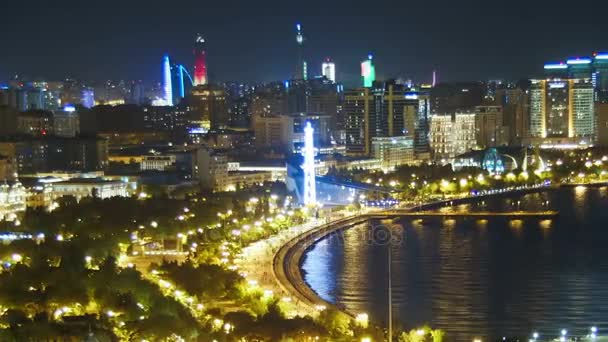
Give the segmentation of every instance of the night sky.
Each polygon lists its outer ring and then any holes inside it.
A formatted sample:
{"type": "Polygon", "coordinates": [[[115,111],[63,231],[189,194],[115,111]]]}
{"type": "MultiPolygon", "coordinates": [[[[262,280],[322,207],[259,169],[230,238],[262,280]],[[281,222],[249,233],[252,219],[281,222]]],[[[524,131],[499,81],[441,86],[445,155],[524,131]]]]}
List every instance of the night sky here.
{"type": "Polygon", "coordinates": [[[542,0],[478,1],[385,1],[381,0],[319,1],[301,1],[169,0],[15,1],[0,2],[1,31],[0,38],[0,81],[16,73],[32,78],[59,79],[70,76],[86,80],[121,79],[141,79],[154,82],[160,78],[160,62],[163,53],[168,53],[176,60],[190,67],[192,63],[191,49],[195,34],[200,31],[207,39],[209,71],[212,81],[238,80],[251,82],[289,79],[295,67],[295,23],[301,22],[307,42],[306,51],[310,73],[319,74],[321,59],[330,55],[337,64],[338,79],[350,83],[358,80],[360,60],[370,52],[374,53],[378,78],[410,77],[417,81],[429,81],[432,70],[437,69],[441,80],[514,79],[529,77],[541,71],[543,62],[575,55],[588,55],[597,50],[608,50],[608,1],[546,1],[542,0]]]}

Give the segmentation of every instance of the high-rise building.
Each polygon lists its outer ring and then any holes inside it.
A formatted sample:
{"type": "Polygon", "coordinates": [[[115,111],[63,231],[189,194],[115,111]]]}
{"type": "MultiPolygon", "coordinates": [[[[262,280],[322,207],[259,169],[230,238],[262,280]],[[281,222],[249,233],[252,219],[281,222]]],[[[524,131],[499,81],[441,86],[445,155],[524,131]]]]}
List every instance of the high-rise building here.
{"type": "Polygon", "coordinates": [[[172,77],[170,60],[168,54],[163,57],[162,73],[163,72],[162,84],[163,88],[163,96],[164,104],[168,106],[173,106],[173,94],[172,77]]]}
{"type": "Polygon", "coordinates": [[[471,110],[476,106],[481,105],[485,94],[484,84],[477,82],[455,82],[453,83],[441,83],[431,89],[431,103],[432,113],[442,115],[448,113],[452,113],[464,109],[471,110]]]}
{"type": "Polygon", "coordinates": [[[336,81],[336,67],[334,62],[332,62],[330,58],[327,58],[325,62],[322,63],[322,75],[326,77],[329,80],[335,83],[336,81]]]}
{"type": "Polygon", "coordinates": [[[496,90],[495,104],[503,107],[503,124],[506,128],[508,145],[521,145],[524,138],[529,136],[530,120],[529,121],[530,97],[529,92],[521,86],[507,85],[496,90]]]}
{"type": "Polygon", "coordinates": [[[590,79],[592,74],[592,62],[591,58],[585,57],[578,57],[574,58],[571,58],[566,61],[568,68],[568,74],[569,78],[573,78],[590,79]]]}
{"type": "Polygon", "coordinates": [[[608,147],[608,103],[600,103],[595,107],[597,118],[597,141],[598,145],[604,147],[608,147]]]}
{"type": "Polygon", "coordinates": [[[374,124],[376,120],[375,101],[373,94],[370,88],[358,88],[360,89],[345,90],[344,95],[343,110],[345,121],[345,127],[347,153],[357,155],[369,155],[371,151],[371,128],[374,124]]]}
{"type": "Polygon", "coordinates": [[[592,141],[595,131],[594,94],[593,85],[590,79],[570,79],[552,78],[550,79],[532,80],[530,95],[530,136],[536,138],[582,138],[588,142],[592,141]]]}
{"type": "Polygon", "coordinates": [[[411,91],[405,86],[391,81],[386,82],[375,82],[374,87],[354,89],[345,91],[342,107],[345,123],[347,152],[355,154],[371,155],[371,139],[375,137],[397,137],[404,136],[413,140],[417,156],[429,152],[428,145],[428,131],[429,99],[428,95],[419,92],[411,91]]]}
{"type": "Polygon", "coordinates": [[[546,63],[544,67],[547,78],[566,78],[591,79],[595,93],[594,101],[602,103],[608,103],[608,53],[605,52],[601,53],[594,53],[592,57],[573,57],[564,62],[550,63],[546,63]]]}
{"type": "Polygon", "coordinates": [[[363,87],[372,87],[376,77],[375,71],[375,67],[372,60],[373,58],[372,54],[369,54],[367,59],[361,63],[361,76],[362,74],[363,87]]]}
{"type": "Polygon", "coordinates": [[[207,68],[206,54],[205,43],[205,39],[199,34],[196,38],[195,42],[194,51],[194,75],[193,82],[194,86],[205,85],[208,83],[207,68]]]}
{"type": "Polygon", "coordinates": [[[219,129],[224,128],[228,125],[229,119],[226,104],[226,94],[224,88],[208,85],[194,87],[188,102],[192,109],[191,114],[191,120],[200,124],[201,127],[213,129],[219,129]]]}
{"type": "Polygon", "coordinates": [[[592,80],[594,84],[594,88],[596,89],[596,102],[604,103],[608,103],[608,53],[599,53],[594,55],[593,70],[592,80]]]}
{"type": "Polygon", "coordinates": [[[307,64],[304,55],[304,38],[301,24],[297,23],[296,26],[296,32],[297,54],[297,58],[294,79],[300,79],[307,80],[307,64]]]}
{"type": "Polygon", "coordinates": [[[53,111],[53,124],[54,134],[59,137],[73,137],[77,136],[80,130],[79,117],[75,107],[72,105],[67,105],[60,111],[53,111]]]}
{"type": "Polygon", "coordinates": [[[477,106],[475,109],[475,126],[477,147],[484,148],[506,145],[507,143],[507,129],[503,123],[503,106],[485,105],[483,106],[477,106]]]}

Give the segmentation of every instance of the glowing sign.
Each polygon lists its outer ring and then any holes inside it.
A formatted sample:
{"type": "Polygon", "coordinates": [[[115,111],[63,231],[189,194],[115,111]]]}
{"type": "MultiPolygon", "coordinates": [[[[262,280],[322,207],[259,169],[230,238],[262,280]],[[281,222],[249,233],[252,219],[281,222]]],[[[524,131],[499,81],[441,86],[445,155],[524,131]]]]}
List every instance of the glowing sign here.
{"type": "Polygon", "coordinates": [[[561,82],[559,83],[550,83],[549,86],[550,89],[559,88],[557,89],[561,88],[565,88],[566,84],[561,82]]]}
{"type": "Polygon", "coordinates": [[[417,100],[419,97],[420,96],[416,93],[406,93],[405,95],[405,99],[412,100],[417,100]]]}
{"type": "Polygon", "coordinates": [[[199,127],[195,127],[197,128],[192,128],[189,130],[189,134],[204,134],[208,133],[209,130],[205,128],[199,127]]]}
{"type": "Polygon", "coordinates": [[[601,53],[597,55],[595,57],[596,60],[608,60],[608,53],[601,53]]]}
{"type": "Polygon", "coordinates": [[[549,63],[544,65],[544,69],[548,70],[561,69],[567,69],[568,67],[566,64],[562,63],[549,63]]]}
{"type": "Polygon", "coordinates": [[[569,65],[580,65],[592,63],[590,58],[577,58],[575,59],[570,59],[565,62],[569,65]]]}
{"type": "Polygon", "coordinates": [[[64,106],[63,110],[66,112],[75,112],[76,110],[75,106],[71,104],[68,104],[64,106]]]}

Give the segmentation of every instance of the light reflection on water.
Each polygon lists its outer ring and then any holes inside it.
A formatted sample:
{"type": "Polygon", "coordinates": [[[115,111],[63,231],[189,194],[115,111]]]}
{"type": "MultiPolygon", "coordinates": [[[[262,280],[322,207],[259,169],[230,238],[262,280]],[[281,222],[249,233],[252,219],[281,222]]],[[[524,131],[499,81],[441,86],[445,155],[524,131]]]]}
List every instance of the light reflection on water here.
{"type": "MultiPolygon", "coordinates": [[[[563,327],[572,332],[586,333],[592,324],[608,330],[608,231],[605,227],[608,220],[608,199],[605,188],[588,190],[568,189],[484,201],[486,205],[470,204],[462,211],[513,210],[514,203],[520,202],[521,210],[546,210],[546,200],[552,209],[561,211],[555,219],[522,218],[514,219],[497,217],[486,219],[459,218],[452,221],[440,218],[400,219],[392,234],[399,235],[401,241],[392,247],[394,315],[396,323],[411,328],[427,323],[447,331],[449,340],[471,340],[473,336],[526,336],[535,329],[545,336],[556,334],[563,327]]],[[[324,299],[341,304],[353,312],[367,312],[375,321],[384,322],[386,318],[387,246],[370,243],[369,225],[361,225],[321,241],[307,254],[303,266],[307,283],[324,299]]]]}

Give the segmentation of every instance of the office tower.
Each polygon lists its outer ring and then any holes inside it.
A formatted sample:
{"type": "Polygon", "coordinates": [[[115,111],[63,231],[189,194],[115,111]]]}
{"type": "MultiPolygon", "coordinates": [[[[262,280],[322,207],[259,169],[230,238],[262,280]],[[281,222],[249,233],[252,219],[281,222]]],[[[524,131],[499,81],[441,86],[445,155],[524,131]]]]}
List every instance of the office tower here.
{"type": "Polygon", "coordinates": [[[453,83],[442,83],[432,88],[430,92],[431,98],[431,106],[433,114],[441,114],[453,113],[458,110],[467,109],[472,109],[476,106],[481,105],[485,94],[484,84],[477,82],[455,82],[453,83]]]}
{"type": "Polygon", "coordinates": [[[73,137],[77,136],[80,130],[79,117],[75,107],[72,105],[65,105],[63,110],[59,110],[53,111],[53,125],[54,135],[58,137],[73,137]]]}
{"type": "Polygon", "coordinates": [[[363,87],[372,87],[373,83],[375,80],[376,75],[375,74],[375,67],[372,60],[373,56],[369,54],[367,59],[361,63],[361,72],[363,83],[363,87]]]}
{"type": "Polygon", "coordinates": [[[589,79],[565,79],[556,78],[552,79],[532,80],[530,104],[530,136],[538,138],[587,138],[591,140],[595,132],[594,97],[593,85],[589,79]]]}
{"type": "Polygon", "coordinates": [[[475,109],[475,126],[477,147],[484,148],[500,146],[507,144],[507,129],[503,124],[503,106],[485,105],[483,106],[477,106],[475,109]]]}
{"type": "Polygon", "coordinates": [[[307,66],[304,55],[304,38],[301,24],[296,24],[296,32],[297,54],[297,58],[294,79],[300,79],[307,80],[307,66]]]}
{"type": "Polygon", "coordinates": [[[524,138],[529,136],[530,121],[529,118],[530,102],[530,96],[529,92],[525,90],[528,86],[505,85],[507,86],[497,89],[496,94],[495,104],[503,107],[503,125],[505,126],[507,135],[507,141],[509,145],[521,145],[524,138]]]}
{"type": "Polygon", "coordinates": [[[403,136],[413,140],[416,152],[420,154],[428,153],[428,131],[429,99],[427,94],[411,91],[403,85],[389,81],[384,83],[376,82],[372,88],[359,88],[345,91],[342,109],[345,125],[347,152],[354,154],[370,155],[372,137],[398,137],[403,136]]]}
{"type": "Polygon", "coordinates": [[[565,62],[561,61],[563,62],[547,63],[544,66],[544,73],[546,77],[553,78],[567,78],[568,76],[568,66],[565,62]]]}
{"type": "Polygon", "coordinates": [[[608,147],[608,103],[600,103],[595,107],[597,118],[597,141],[598,145],[604,147],[608,147]]]}
{"type": "Polygon", "coordinates": [[[585,57],[578,57],[576,58],[571,58],[566,61],[566,63],[568,66],[568,74],[569,78],[591,79],[592,74],[591,65],[592,61],[591,58],[585,57]]]}
{"type": "Polygon", "coordinates": [[[194,87],[188,102],[189,106],[194,110],[189,114],[191,115],[190,119],[194,122],[198,123],[200,127],[214,129],[219,129],[227,127],[229,121],[228,118],[228,113],[226,105],[226,94],[224,88],[208,85],[194,87]]]}
{"type": "Polygon", "coordinates": [[[164,104],[168,106],[173,106],[173,94],[172,77],[170,61],[169,56],[165,55],[163,58],[163,79],[162,83],[163,89],[163,96],[164,104]]]}
{"type": "Polygon", "coordinates": [[[602,103],[608,103],[608,53],[598,53],[594,55],[593,68],[593,79],[594,87],[596,90],[596,96],[595,101],[602,103]]]}
{"type": "Polygon", "coordinates": [[[347,153],[355,155],[369,155],[371,151],[371,142],[370,129],[374,124],[376,120],[374,97],[370,88],[358,88],[360,89],[345,90],[344,97],[343,109],[345,121],[346,145],[347,153]]]}
{"type": "Polygon", "coordinates": [[[206,54],[205,43],[205,39],[199,34],[196,38],[195,42],[194,51],[194,59],[195,57],[194,66],[194,75],[193,84],[194,86],[205,85],[208,83],[207,69],[206,54]]]}
{"type": "Polygon", "coordinates": [[[89,88],[81,90],[81,96],[80,103],[83,107],[87,108],[91,108],[95,105],[94,90],[89,88]]]}
{"type": "Polygon", "coordinates": [[[255,88],[246,84],[235,82],[228,83],[224,83],[224,87],[226,94],[228,113],[229,117],[230,127],[237,127],[246,128],[250,127],[251,121],[251,112],[252,100],[255,88]]]}
{"type": "Polygon", "coordinates": [[[430,139],[429,135],[430,133],[429,120],[431,113],[430,95],[427,93],[418,93],[416,94],[410,94],[411,100],[417,101],[417,105],[414,101],[415,109],[417,116],[415,120],[414,143],[414,148],[416,159],[421,160],[430,160],[430,145],[429,141],[430,139]]]}
{"type": "Polygon", "coordinates": [[[326,77],[329,80],[335,83],[336,81],[336,70],[335,63],[330,60],[332,59],[328,58],[327,58],[325,62],[322,63],[322,75],[326,77]]]}

